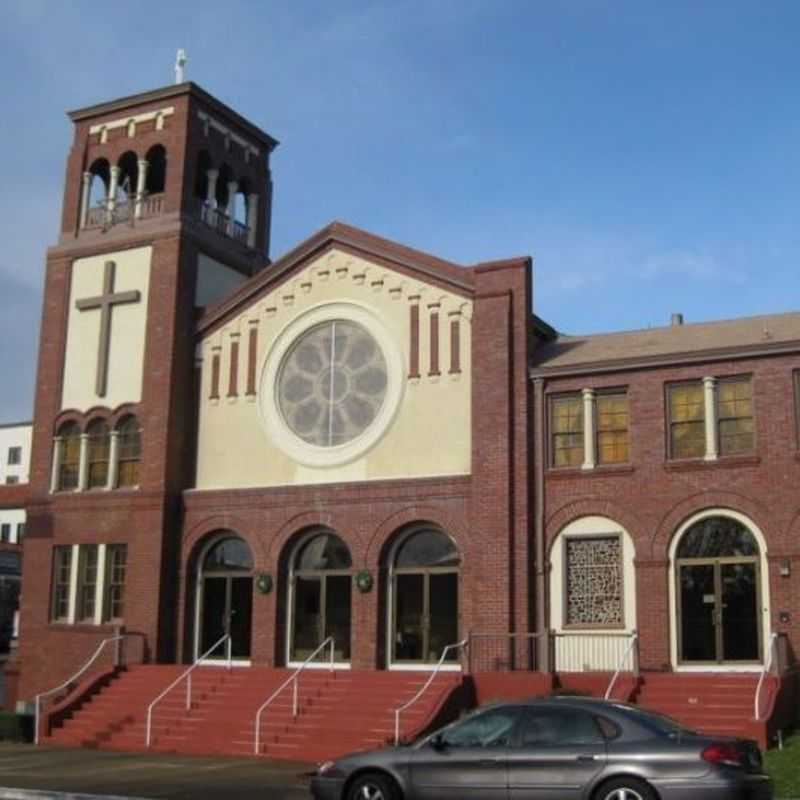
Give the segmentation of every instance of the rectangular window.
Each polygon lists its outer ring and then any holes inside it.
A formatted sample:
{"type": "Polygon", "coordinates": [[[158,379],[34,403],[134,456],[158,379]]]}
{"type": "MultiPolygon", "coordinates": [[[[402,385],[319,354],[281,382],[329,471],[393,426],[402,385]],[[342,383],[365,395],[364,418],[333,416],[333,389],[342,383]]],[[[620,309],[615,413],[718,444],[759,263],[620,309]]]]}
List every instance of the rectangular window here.
{"type": "Polygon", "coordinates": [[[675,459],[704,457],[706,450],[704,389],[702,382],[697,382],[674,385],[668,388],[669,433],[670,439],[670,457],[675,459]]]}
{"type": "Polygon", "coordinates": [[[7,485],[11,485],[18,484],[19,482],[19,477],[15,475],[7,475],[6,478],[5,482],[7,485]]]}
{"type": "Polygon", "coordinates": [[[86,545],[80,547],[78,586],[78,606],[77,621],[93,623],[95,616],[98,569],[98,545],[86,545]]]}
{"type": "Polygon", "coordinates": [[[119,620],[124,617],[124,590],[126,570],[127,552],[127,545],[109,545],[107,549],[106,587],[106,594],[105,613],[106,621],[119,620]]]}
{"type": "Polygon", "coordinates": [[[566,607],[565,623],[572,626],[615,627],[624,625],[622,551],[621,537],[617,535],[565,538],[566,607]]]}
{"type": "Polygon", "coordinates": [[[11,525],[8,523],[2,523],[0,526],[0,542],[9,542],[10,540],[11,525]]]}
{"type": "Polygon", "coordinates": [[[14,446],[8,448],[8,456],[7,461],[8,465],[20,465],[21,461],[21,446],[14,446]]]}
{"type": "Polygon", "coordinates": [[[597,444],[596,448],[597,460],[599,465],[626,463],[629,459],[629,418],[627,393],[623,392],[599,394],[596,399],[597,431],[597,444]]]}
{"type": "Polygon", "coordinates": [[[17,543],[21,543],[25,535],[25,530],[26,526],[25,523],[17,523],[17,543]]]}
{"type": "Polygon", "coordinates": [[[720,456],[752,451],[754,447],[754,430],[752,392],[752,380],[748,377],[743,378],[722,379],[718,382],[717,395],[719,446],[720,456]]]}
{"type": "Polygon", "coordinates": [[[580,467],[584,459],[583,418],[583,400],[580,394],[571,395],[551,398],[550,412],[551,432],[551,465],[555,467],[580,467]]]}
{"type": "Polygon", "coordinates": [[[53,587],[52,618],[57,621],[66,621],[69,616],[69,605],[72,558],[72,546],[59,546],[54,549],[53,587]]]}

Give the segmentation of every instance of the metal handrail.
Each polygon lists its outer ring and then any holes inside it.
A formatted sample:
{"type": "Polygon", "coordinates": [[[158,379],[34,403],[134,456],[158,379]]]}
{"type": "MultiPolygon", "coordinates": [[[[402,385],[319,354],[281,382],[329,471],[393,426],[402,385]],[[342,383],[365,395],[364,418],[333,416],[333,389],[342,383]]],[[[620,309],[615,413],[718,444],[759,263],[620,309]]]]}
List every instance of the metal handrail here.
{"type": "Polygon", "coordinates": [[[395,717],[395,745],[399,744],[400,718],[401,712],[405,710],[415,703],[425,692],[438,674],[446,658],[449,651],[466,647],[469,641],[468,637],[459,642],[448,645],[443,649],[442,654],[436,666],[426,682],[413,698],[405,704],[394,711],[395,717]]]}
{"type": "Polygon", "coordinates": [[[92,665],[109,642],[120,641],[130,634],[119,634],[103,640],[88,661],[71,677],[67,681],[53,689],[37,694],[35,698],[35,720],[34,743],[39,745],[41,703],[42,699],[66,689],[85,673],[92,665]]]}
{"type": "MultiPolygon", "coordinates": [[[[630,634],[631,640],[622,657],[618,663],[618,667],[613,675],[605,693],[604,699],[609,700],[614,686],[619,676],[622,671],[628,657],[632,652],[634,648],[638,645],[638,632],[634,629],[630,634]]],[[[634,662],[632,671],[636,676],[638,671],[637,664],[637,660],[634,654],[634,662]]]]}
{"type": "Polygon", "coordinates": [[[196,659],[195,662],[153,700],[148,707],[146,729],[146,747],[149,748],[151,743],[151,729],[153,709],[158,702],[186,677],[187,679],[186,710],[189,711],[191,707],[191,701],[192,687],[191,674],[195,668],[201,665],[203,661],[223,643],[227,640],[227,669],[231,668],[232,655],[231,640],[230,634],[226,633],[208,650],[196,659]]]}
{"type": "Polygon", "coordinates": [[[761,672],[757,686],[754,701],[754,717],[756,721],[760,721],[760,696],[763,684],[768,673],[772,670],[773,664],[773,655],[779,638],[778,634],[773,632],[770,637],[767,655],[767,660],[761,672]]]}
{"type": "Polygon", "coordinates": [[[296,718],[298,713],[298,680],[300,674],[308,665],[326,646],[330,645],[330,658],[329,669],[332,673],[334,669],[334,640],[331,635],[322,642],[314,652],[309,655],[306,659],[284,683],[273,692],[257,711],[255,719],[254,753],[258,756],[260,747],[260,740],[261,716],[263,712],[267,707],[290,683],[294,682],[293,689],[293,717],[296,718]]]}

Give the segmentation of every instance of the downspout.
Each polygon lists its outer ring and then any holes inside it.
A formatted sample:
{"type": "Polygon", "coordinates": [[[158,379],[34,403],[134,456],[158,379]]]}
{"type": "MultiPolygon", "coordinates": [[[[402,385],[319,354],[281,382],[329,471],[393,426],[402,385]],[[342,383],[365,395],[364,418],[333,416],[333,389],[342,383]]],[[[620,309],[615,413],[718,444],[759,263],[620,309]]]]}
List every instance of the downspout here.
{"type": "Polygon", "coordinates": [[[535,543],[535,631],[541,635],[541,647],[538,647],[537,669],[541,672],[549,672],[551,668],[550,661],[550,642],[547,610],[546,606],[547,598],[545,552],[545,477],[544,472],[546,444],[545,437],[545,407],[544,398],[545,382],[543,378],[537,377],[533,379],[534,391],[534,535],[535,543]]]}

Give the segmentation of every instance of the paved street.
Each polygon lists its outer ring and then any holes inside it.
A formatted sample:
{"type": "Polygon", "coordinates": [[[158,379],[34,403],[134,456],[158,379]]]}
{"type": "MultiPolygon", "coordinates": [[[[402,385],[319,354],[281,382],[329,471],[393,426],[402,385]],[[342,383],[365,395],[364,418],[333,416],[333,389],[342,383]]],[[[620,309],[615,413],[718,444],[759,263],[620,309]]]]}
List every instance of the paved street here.
{"type": "Polygon", "coordinates": [[[46,748],[0,742],[0,800],[33,796],[8,791],[15,789],[34,789],[43,791],[43,797],[54,791],[115,797],[188,799],[223,797],[230,800],[308,800],[307,778],[302,775],[314,767],[310,764],[267,761],[263,760],[154,755],[46,748]]]}

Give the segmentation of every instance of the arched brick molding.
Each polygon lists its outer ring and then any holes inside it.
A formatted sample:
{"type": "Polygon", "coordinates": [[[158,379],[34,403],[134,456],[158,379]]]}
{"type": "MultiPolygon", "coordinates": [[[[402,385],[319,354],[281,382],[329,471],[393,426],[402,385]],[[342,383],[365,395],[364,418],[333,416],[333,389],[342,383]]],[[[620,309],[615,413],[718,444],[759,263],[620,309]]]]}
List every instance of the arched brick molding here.
{"type": "Polygon", "coordinates": [[[709,508],[727,509],[747,516],[763,531],[768,542],[771,532],[764,522],[768,518],[767,509],[759,502],[743,494],[719,490],[709,490],[691,496],[674,505],[664,516],[652,534],[649,553],[641,553],[641,557],[659,560],[668,558],[669,547],[673,537],[687,519],[709,508]]]}
{"type": "Polygon", "coordinates": [[[393,513],[381,522],[366,545],[364,563],[367,568],[374,569],[380,567],[385,556],[387,546],[395,535],[410,524],[426,522],[439,527],[454,539],[462,555],[462,561],[467,560],[472,538],[463,532],[468,528],[452,515],[440,508],[428,505],[410,506],[393,513]]]}
{"type": "Polygon", "coordinates": [[[546,551],[546,560],[549,564],[550,551],[557,536],[565,527],[579,518],[591,516],[600,516],[613,520],[623,527],[631,536],[636,547],[637,556],[641,555],[640,538],[644,531],[643,524],[636,514],[626,507],[611,498],[603,497],[591,497],[574,500],[562,506],[551,514],[545,523],[546,551]]]}

